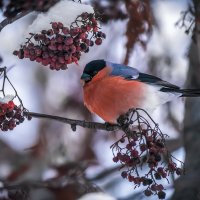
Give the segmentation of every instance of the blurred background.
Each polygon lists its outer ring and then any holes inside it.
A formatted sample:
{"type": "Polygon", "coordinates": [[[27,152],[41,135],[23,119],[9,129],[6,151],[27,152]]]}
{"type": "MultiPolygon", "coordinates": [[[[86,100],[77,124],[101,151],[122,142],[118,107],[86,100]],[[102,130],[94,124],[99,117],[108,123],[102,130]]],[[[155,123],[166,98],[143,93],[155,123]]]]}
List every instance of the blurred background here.
{"type": "MultiPolygon", "coordinates": [[[[200,41],[198,31],[200,20],[200,6],[198,0],[141,0],[112,0],[90,1],[82,0],[82,3],[90,4],[103,15],[101,23],[102,30],[107,36],[102,45],[92,47],[90,51],[82,56],[78,65],[69,64],[69,69],[64,71],[52,71],[45,67],[27,59],[20,60],[11,53],[19,47],[27,28],[37,16],[36,12],[30,14],[5,27],[0,33],[0,54],[3,59],[2,65],[12,69],[7,74],[14,85],[26,108],[30,111],[89,121],[103,122],[103,120],[90,113],[83,104],[82,87],[80,83],[80,76],[86,63],[95,59],[103,59],[117,63],[123,63],[136,68],[143,72],[155,75],[181,87],[194,88],[200,88],[199,69],[200,63],[200,41]]],[[[85,129],[77,127],[76,133],[72,131],[70,126],[56,121],[40,119],[34,119],[26,121],[12,131],[0,133],[0,184],[15,185],[13,187],[0,191],[0,199],[67,200],[78,199],[86,193],[103,191],[118,200],[146,199],[142,192],[143,188],[135,189],[128,181],[121,178],[118,165],[112,162],[113,155],[110,146],[120,137],[120,133],[85,129]],[[45,187],[42,183],[46,180],[51,180],[52,185],[45,187]]],[[[159,108],[151,115],[164,133],[170,135],[167,144],[169,149],[175,157],[185,162],[186,175],[178,179],[171,177],[170,185],[167,181],[163,183],[167,189],[166,199],[195,199],[200,199],[200,190],[199,186],[200,178],[200,138],[199,134],[200,126],[200,98],[185,99],[180,98],[159,108]]],[[[148,199],[158,199],[155,195],[148,199]]],[[[5,18],[2,13],[1,20],[5,18]]],[[[108,197],[101,197],[102,200],[108,197]]],[[[93,197],[89,199],[97,199],[93,197]]]]}

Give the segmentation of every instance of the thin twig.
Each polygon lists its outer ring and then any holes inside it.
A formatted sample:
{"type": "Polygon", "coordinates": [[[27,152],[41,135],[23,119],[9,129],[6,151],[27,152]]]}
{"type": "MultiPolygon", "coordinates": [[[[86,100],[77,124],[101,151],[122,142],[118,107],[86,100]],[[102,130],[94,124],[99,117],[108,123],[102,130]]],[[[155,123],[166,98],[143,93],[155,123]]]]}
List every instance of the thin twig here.
{"type": "Polygon", "coordinates": [[[80,182],[78,178],[82,178],[81,177],[75,178],[76,177],[71,177],[66,175],[56,180],[40,181],[27,181],[19,183],[13,184],[7,184],[5,183],[1,188],[0,186],[0,190],[6,189],[7,190],[19,190],[23,189],[38,188],[45,188],[60,189],[65,187],[73,183],[80,184],[79,182],[80,182]]]}
{"type": "Polygon", "coordinates": [[[94,122],[87,122],[83,120],[78,120],[66,118],[57,116],[44,114],[31,112],[27,112],[27,114],[34,118],[42,118],[47,119],[54,120],[71,125],[73,128],[77,126],[80,126],[84,128],[95,129],[110,131],[113,131],[121,129],[121,127],[119,125],[115,124],[102,123],[94,122]]]}

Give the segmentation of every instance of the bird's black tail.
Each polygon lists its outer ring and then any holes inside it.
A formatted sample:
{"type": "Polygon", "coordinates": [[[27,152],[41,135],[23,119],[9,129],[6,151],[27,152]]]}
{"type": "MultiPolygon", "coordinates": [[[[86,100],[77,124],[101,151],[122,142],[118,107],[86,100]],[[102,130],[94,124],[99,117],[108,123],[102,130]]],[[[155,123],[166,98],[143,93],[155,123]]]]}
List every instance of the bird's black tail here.
{"type": "Polygon", "coordinates": [[[183,94],[180,96],[185,97],[200,97],[200,89],[180,89],[180,92],[183,94]]]}
{"type": "Polygon", "coordinates": [[[180,96],[182,97],[200,97],[200,89],[188,89],[172,88],[166,88],[164,87],[160,89],[160,91],[165,92],[174,92],[183,94],[180,96]]]}

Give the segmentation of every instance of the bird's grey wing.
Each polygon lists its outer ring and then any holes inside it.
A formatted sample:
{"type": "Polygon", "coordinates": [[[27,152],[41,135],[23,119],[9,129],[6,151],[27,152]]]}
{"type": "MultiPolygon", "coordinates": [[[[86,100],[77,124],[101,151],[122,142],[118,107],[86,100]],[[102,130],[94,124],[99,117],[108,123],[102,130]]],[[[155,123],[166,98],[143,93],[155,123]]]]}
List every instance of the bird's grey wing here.
{"type": "Polygon", "coordinates": [[[112,76],[120,76],[126,78],[124,79],[134,80],[138,78],[139,76],[139,71],[136,69],[125,65],[112,63],[110,62],[105,63],[108,64],[106,65],[112,67],[112,70],[110,74],[112,76]]]}
{"type": "Polygon", "coordinates": [[[155,76],[139,72],[138,70],[129,66],[124,65],[120,64],[110,63],[112,62],[107,62],[106,64],[111,67],[112,67],[112,71],[111,71],[110,75],[116,76],[120,76],[125,78],[126,79],[131,81],[132,80],[137,80],[141,82],[147,83],[148,84],[160,86],[162,88],[159,90],[163,91],[161,90],[165,91],[165,89],[176,90],[180,89],[179,87],[161,79],[155,76]]]}

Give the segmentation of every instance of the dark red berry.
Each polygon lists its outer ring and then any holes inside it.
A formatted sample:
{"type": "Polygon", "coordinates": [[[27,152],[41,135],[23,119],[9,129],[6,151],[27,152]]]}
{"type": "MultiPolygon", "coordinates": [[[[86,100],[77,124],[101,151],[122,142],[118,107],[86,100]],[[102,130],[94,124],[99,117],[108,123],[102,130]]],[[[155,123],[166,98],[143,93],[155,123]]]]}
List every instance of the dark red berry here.
{"type": "Polygon", "coordinates": [[[67,27],[63,27],[62,30],[62,31],[66,36],[69,32],[69,29],[67,27]]]}
{"type": "Polygon", "coordinates": [[[63,24],[60,22],[58,22],[57,27],[58,29],[62,29],[63,28],[63,24]]]}
{"type": "Polygon", "coordinates": [[[95,41],[96,46],[97,45],[101,45],[102,43],[102,39],[101,38],[97,38],[95,41]]]}
{"type": "Polygon", "coordinates": [[[154,175],[154,176],[156,180],[160,180],[161,178],[160,174],[156,172],[154,175]]]}
{"type": "Polygon", "coordinates": [[[183,174],[183,170],[181,168],[177,168],[176,171],[177,176],[178,175],[182,175],[183,174]]]}
{"type": "Polygon", "coordinates": [[[153,194],[152,191],[147,189],[147,190],[144,191],[145,196],[149,197],[150,196],[153,194]]]}
{"type": "Polygon", "coordinates": [[[121,174],[122,178],[127,178],[127,172],[125,171],[124,170],[121,174]]]}
{"type": "Polygon", "coordinates": [[[50,23],[52,24],[52,28],[55,29],[59,28],[58,27],[58,24],[55,22],[50,23]]]}
{"type": "Polygon", "coordinates": [[[158,194],[158,198],[161,199],[165,199],[166,195],[166,193],[162,191],[159,191],[158,194]]]}

